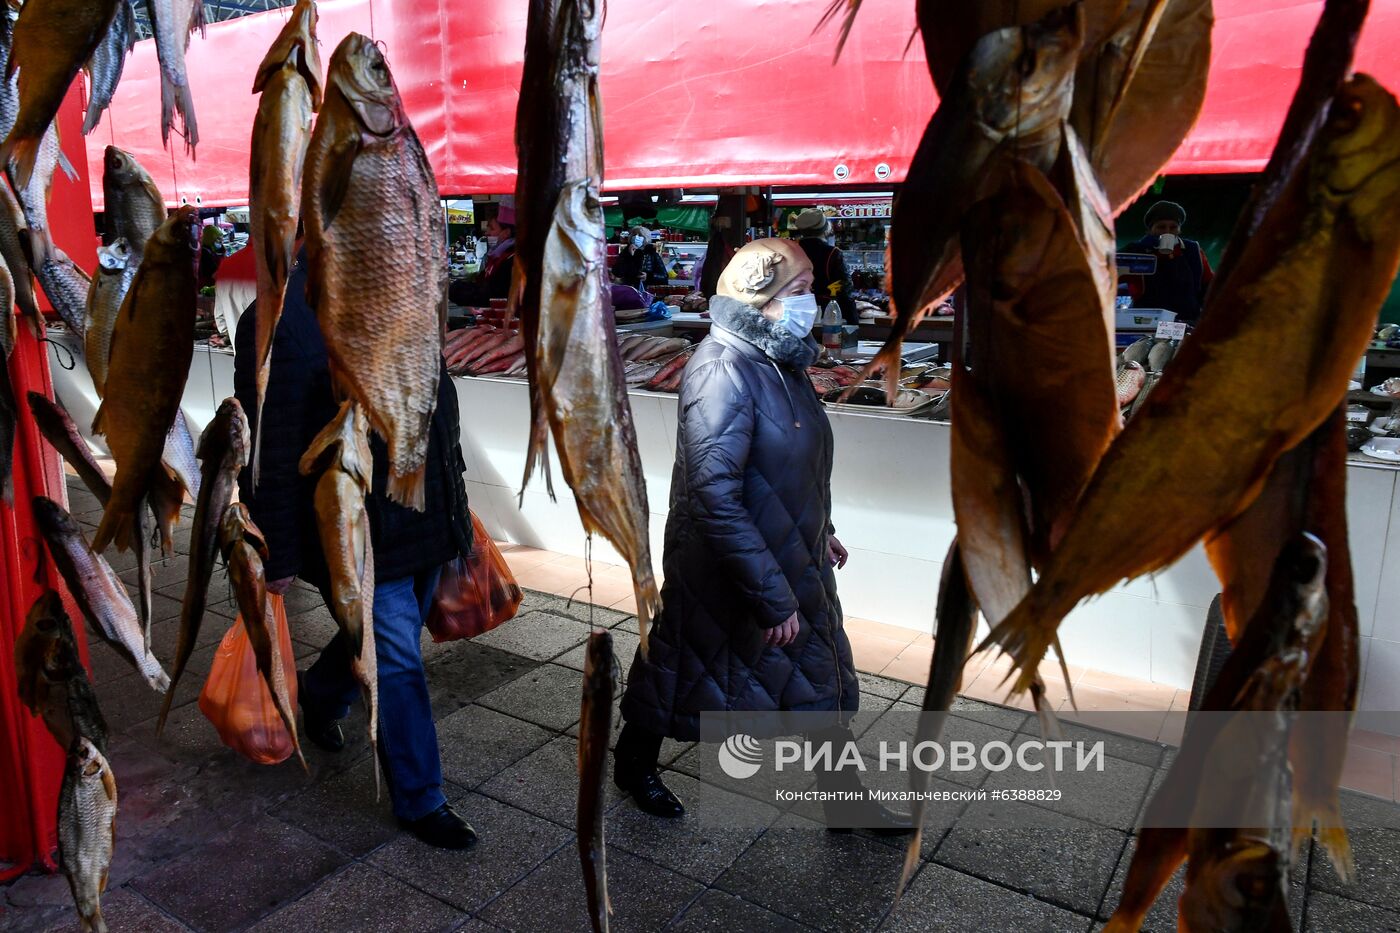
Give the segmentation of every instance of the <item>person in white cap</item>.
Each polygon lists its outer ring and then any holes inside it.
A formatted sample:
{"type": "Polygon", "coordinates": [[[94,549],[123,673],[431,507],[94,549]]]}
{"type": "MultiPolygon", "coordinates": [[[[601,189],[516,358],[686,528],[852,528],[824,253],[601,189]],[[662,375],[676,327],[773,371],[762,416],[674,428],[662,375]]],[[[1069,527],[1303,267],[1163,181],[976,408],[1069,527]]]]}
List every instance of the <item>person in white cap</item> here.
{"type": "Polygon", "coordinates": [[[831,226],[824,212],[819,209],[801,211],[794,220],[793,229],[800,245],[812,265],[814,273],[814,292],[824,308],[830,300],[836,299],[845,323],[859,325],[860,319],[852,293],[853,287],[842,251],[833,245],[831,226]]]}

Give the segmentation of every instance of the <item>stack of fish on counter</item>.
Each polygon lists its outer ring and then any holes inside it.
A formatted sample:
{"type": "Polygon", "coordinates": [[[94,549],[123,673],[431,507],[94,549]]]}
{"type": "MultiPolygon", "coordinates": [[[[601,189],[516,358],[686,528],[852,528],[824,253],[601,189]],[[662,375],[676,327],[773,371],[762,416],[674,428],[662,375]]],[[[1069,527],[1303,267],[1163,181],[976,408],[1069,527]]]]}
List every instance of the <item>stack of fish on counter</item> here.
{"type": "Polygon", "coordinates": [[[1167,365],[1176,355],[1181,342],[1164,338],[1142,337],[1123,349],[1116,357],[1116,383],[1117,403],[1125,418],[1130,418],[1139,410],[1161,377],[1167,365]]]}

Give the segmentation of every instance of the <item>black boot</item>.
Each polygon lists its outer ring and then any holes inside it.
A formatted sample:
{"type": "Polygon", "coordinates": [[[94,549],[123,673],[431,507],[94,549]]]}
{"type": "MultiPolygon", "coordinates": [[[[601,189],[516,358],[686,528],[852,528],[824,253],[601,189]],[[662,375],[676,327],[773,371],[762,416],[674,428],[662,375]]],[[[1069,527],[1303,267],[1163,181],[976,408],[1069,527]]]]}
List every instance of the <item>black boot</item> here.
{"type": "Polygon", "coordinates": [[[411,821],[403,820],[399,823],[421,841],[431,846],[443,849],[458,850],[470,848],[477,842],[477,835],[470,825],[445,802],[442,806],[423,817],[411,821]]]}
{"type": "Polygon", "coordinates": [[[314,708],[314,704],[309,704],[305,701],[307,696],[304,684],[304,672],[297,671],[298,703],[303,713],[303,733],[318,747],[333,753],[342,751],[346,743],[343,730],[338,720],[320,715],[314,708]]]}
{"type": "Polygon", "coordinates": [[[623,792],[629,794],[642,812],[665,818],[678,818],[686,813],[683,804],[663,783],[658,772],[658,758],[663,737],[626,722],[619,736],[614,752],[614,783],[623,792]]]}

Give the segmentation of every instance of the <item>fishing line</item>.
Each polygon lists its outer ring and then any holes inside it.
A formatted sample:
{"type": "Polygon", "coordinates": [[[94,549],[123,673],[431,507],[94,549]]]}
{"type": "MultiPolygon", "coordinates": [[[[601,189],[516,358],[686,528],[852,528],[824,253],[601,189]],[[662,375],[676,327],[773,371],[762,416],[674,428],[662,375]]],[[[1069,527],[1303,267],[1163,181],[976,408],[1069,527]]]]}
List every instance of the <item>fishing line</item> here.
{"type": "Polygon", "coordinates": [[[76,367],[76,358],[72,350],[49,337],[47,333],[43,336],[38,338],[38,342],[48,344],[68,355],[68,364],[63,363],[61,359],[57,359],[58,365],[66,371],[73,371],[76,367]]]}
{"type": "Polygon", "coordinates": [[[368,4],[370,27],[370,34],[372,39],[377,39],[377,35],[375,26],[374,7],[374,0],[368,0],[368,4]]]}

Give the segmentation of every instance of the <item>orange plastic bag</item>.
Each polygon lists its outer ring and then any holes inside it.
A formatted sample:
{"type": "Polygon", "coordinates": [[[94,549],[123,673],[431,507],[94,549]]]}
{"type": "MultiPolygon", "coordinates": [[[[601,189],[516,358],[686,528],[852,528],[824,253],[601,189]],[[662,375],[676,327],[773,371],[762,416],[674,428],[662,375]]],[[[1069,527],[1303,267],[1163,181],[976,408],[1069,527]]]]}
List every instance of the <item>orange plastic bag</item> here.
{"type": "MultiPolygon", "coordinates": [[[[294,751],[293,739],[280,717],[270,690],[257,670],[256,658],[240,615],[220,643],[198,702],[199,708],[216,728],[223,743],[253,761],[264,764],[276,764],[288,758],[294,751]]],[[[295,661],[282,595],[268,594],[270,624],[275,623],[280,659],[285,673],[291,709],[296,710],[296,674],[295,661]]]]}
{"type": "Polygon", "coordinates": [[[435,642],[440,642],[475,637],[514,617],[523,598],[523,594],[503,556],[473,512],[473,552],[469,558],[458,558],[444,566],[426,624],[435,642]]]}

